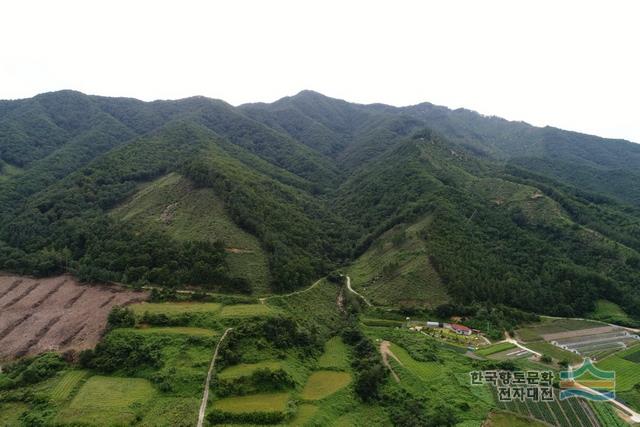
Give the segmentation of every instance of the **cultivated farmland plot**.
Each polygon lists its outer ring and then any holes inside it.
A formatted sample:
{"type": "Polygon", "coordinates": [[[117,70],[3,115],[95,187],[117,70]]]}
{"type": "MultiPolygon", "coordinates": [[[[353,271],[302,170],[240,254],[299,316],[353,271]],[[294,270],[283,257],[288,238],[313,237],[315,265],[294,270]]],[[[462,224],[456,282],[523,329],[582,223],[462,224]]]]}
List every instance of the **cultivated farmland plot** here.
{"type": "Polygon", "coordinates": [[[69,275],[35,280],[30,278],[6,275],[0,278],[0,360],[35,354],[50,350],[63,351],[71,349],[80,350],[94,347],[103,332],[109,312],[114,305],[124,305],[146,299],[147,293],[127,291],[116,287],[81,285],[69,275]]]}

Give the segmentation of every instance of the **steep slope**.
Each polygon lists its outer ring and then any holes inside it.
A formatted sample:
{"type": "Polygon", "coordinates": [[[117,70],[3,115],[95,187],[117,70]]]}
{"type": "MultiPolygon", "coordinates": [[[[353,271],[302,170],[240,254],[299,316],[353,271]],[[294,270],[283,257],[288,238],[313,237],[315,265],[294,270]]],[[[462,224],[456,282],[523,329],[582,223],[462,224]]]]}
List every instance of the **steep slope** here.
{"type": "Polygon", "coordinates": [[[233,105],[200,96],[176,101],[142,102],[134,99],[95,97],[65,90],[25,100],[0,102],[0,268],[24,273],[46,274],[68,270],[87,278],[171,286],[196,285],[218,290],[266,292],[302,287],[339,266],[351,268],[355,286],[383,305],[406,304],[432,308],[445,301],[468,306],[482,300],[552,314],[578,315],[592,312],[598,298],[618,303],[628,314],[640,316],[640,213],[635,182],[640,164],[637,145],[487,117],[465,110],[452,110],[427,104],[410,107],[353,104],[308,91],[268,104],[233,105]]]}
{"type": "Polygon", "coordinates": [[[210,188],[197,188],[187,179],[176,173],[171,173],[145,185],[131,197],[111,211],[111,215],[124,221],[132,222],[142,227],[159,228],[165,231],[176,240],[185,241],[195,241],[204,240],[212,242],[221,241],[225,244],[226,258],[231,276],[244,278],[251,283],[253,291],[259,294],[266,293],[271,282],[267,256],[256,237],[239,228],[232,220],[219,197],[210,188]]]}

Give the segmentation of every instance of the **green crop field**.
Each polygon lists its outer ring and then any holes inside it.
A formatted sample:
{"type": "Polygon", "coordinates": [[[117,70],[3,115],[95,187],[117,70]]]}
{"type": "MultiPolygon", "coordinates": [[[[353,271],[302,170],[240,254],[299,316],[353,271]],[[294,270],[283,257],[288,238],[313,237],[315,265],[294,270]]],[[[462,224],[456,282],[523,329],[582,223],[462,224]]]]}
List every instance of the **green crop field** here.
{"type": "Polygon", "coordinates": [[[316,371],[311,374],[301,393],[301,398],[305,400],[319,400],[331,395],[346,386],[351,382],[351,376],[348,372],[326,371],[316,371]]]}
{"type": "Polygon", "coordinates": [[[62,409],[58,415],[57,421],[63,423],[84,423],[93,424],[108,420],[113,424],[127,424],[134,420],[137,414],[136,407],[143,408],[157,393],[149,381],[137,378],[123,378],[99,376],[93,376],[83,385],[68,406],[62,409]]]}
{"type": "Polygon", "coordinates": [[[279,361],[262,361],[264,362],[253,363],[249,364],[245,363],[240,364],[231,366],[224,369],[217,376],[222,379],[236,378],[249,375],[255,371],[259,369],[267,369],[274,370],[282,368],[283,364],[279,361]]]}
{"type": "Polygon", "coordinates": [[[184,335],[194,336],[209,337],[217,336],[218,333],[210,329],[201,328],[195,327],[145,327],[133,329],[137,332],[144,334],[166,334],[171,335],[175,334],[184,335]]]}
{"type": "Polygon", "coordinates": [[[353,287],[368,298],[374,305],[389,306],[396,306],[400,305],[432,308],[448,301],[448,296],[440,278],[431,265],[424,241],[420,235],[421,231],[429,224],[431,218],[426,218],[412,225],[401,224],[388,231],[378,238],[364,254],[357,259],[349,269],[353,287]]]}
{"type": "Polygon", "coordinates": [[[426,382],[441,376],[442,372],[442,366],[436,362],[423,362],[413,359],[405,349],[391,342],[390,350],[400,361],[403,367],[421,380],[426,382]]]}
{"type": "Polygon", "coordinates": [[[629,361],[637,363],[640,363],[640,345],[636,345],[629,349],[618,355],[629,361]]]}
{"type": "Polygon", "coordinates": [[[324,352],[319,359],[318,364],[319,368],[333,368],[345,370],[349,369],[349,359],[348,350],[341,338],[336,336],[332,338],[325,343],[325,348],[324,352]]]}
{"type": "Polygon", "coordinates": [[[229,397],[218,400],[213,403],[213,409],[232,413],[255,412],[263,412],[284,411],[289,400],[289,393],[262,393],[253,395],[229,397]]]}
{"type": "Polygon", "coordinates": [[[533,350],[549,356],[559,361],[566,360],[572,364],[581,362],[583,359],[581,356],[572,352],[564,350],[552,344],[545,342],[536,342],[528,343],[527,346],[533,350]]]}
{"type": "Polygon", "coordinates": [[[604,370],[615,371],[616,375],[616,390],[623,391],[631,390],[636,384],[640,383],[640,364],[628,360],[624,358],[626,352],[623,352],[604,359],[596,364],[597,367],[604,370]]]}
{"type": "Polygon", "coordinates": [[[170,315],[186,313],[216,313],[221,310],[222,304],[216,303],[177,302],[165,302],[163,303],[140,303],[129,306],[137,315],[141,315],[147,312],[151,314],[163,314],[170,315]]]}
{"type": "Polygon", "coordinates": [[[191,427],[195,425],[197,421],[197,417],[200,404],[200,399],[195,397],[191,398],[179,397],[161,397],[154,399],[153,403],[145,413],[142,423],[136,424],[142,427],[191,427]]]}
{"type": "Polygon", "coordinates": [[[69,398],[75,389],[88,374],[87,371],[81,370],[73,370],[65,373],[51,389],[50,394],[51,399],[57,402],[62,402],[69,398]]]}
{"type": "Polygon", "coordinates": [[[144,227],[159,227],[166,230],[171,236],[179,240],[206,240],[211,241],[222,240],[229,249],[227,260],[232,276],[247,278],[252,284],[254,291],[260,294],[267,292],[270,279],[267,256],[257,238],[238,227],[229,216],[221,199],[209,188],[194,188],[189,180],[175,173],[171,173],[143,187],[130,199],[112,211],[112,215],[126,221],[131,221],[144,227]]]}
{"type": "Polygon", "coordinates": [[[514,344],[507,342],[502,342],[500,343],[492,344],[492,345],[478,349],[475,353],[482,356],[487,356],[504,351],[516,348],[514,344]]]}
{"type": "Polygon", "coordinates": [[[225,305],[220,312],[220,317],[225,318],[253,317],[254,316],[268,316],[277,314],[277,310],[265,304],[238,304],[236,305],[225,305]]]}
{"type": "Polygon", "coordinates": [[[288,423],[289,426],[294,427],[301,427],[305,426],[318,411],[318,406],[311,404],[307,403],[303,403],[298,406],[297,411],[294,418],[288,423]]]}

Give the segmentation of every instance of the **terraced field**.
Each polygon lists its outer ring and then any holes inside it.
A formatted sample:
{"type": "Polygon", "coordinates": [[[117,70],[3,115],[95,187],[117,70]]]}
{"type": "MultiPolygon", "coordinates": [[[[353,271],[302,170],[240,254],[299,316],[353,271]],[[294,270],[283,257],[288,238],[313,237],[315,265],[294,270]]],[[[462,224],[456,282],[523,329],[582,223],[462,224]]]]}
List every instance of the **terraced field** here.
{"type": "Polygon", "coordinates": [[[481,356],[487,356],[504,351],[513,349],[516,347],[514,344],[507,342],[501,342],[503,343],[498,343],[479,349],[475,353],[481,356]]]}

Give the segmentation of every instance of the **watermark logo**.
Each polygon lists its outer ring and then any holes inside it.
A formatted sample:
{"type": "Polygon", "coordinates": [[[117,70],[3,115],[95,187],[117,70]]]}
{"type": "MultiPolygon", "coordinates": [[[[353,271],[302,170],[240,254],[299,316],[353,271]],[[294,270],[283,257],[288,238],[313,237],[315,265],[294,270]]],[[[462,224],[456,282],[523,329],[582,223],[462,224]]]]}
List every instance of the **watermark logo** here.
{"type": "Polygon", "coordinates": [[[616,382],[615,375],[615,371],[605,371],[598,368],[592,363],[591,359],[586,358],[581,366],[574,370],[570,368],[568,370],[560,372],[560,400],[567,399],[573,397],[580,397],[591,400],[598,401],[615,400],[615,386],[616,382]]]}
{"type": "Polygon", "coordinates": [[[471,385],[490,385],[495,393],[497,400],[501,402],[522,401],[528,400],[536,402],[554,401],[554,392],[553,383],[554,375],[552,371],[528,371],[486,370],[484,371],[473,371],[469,373],[471,385]]]}

